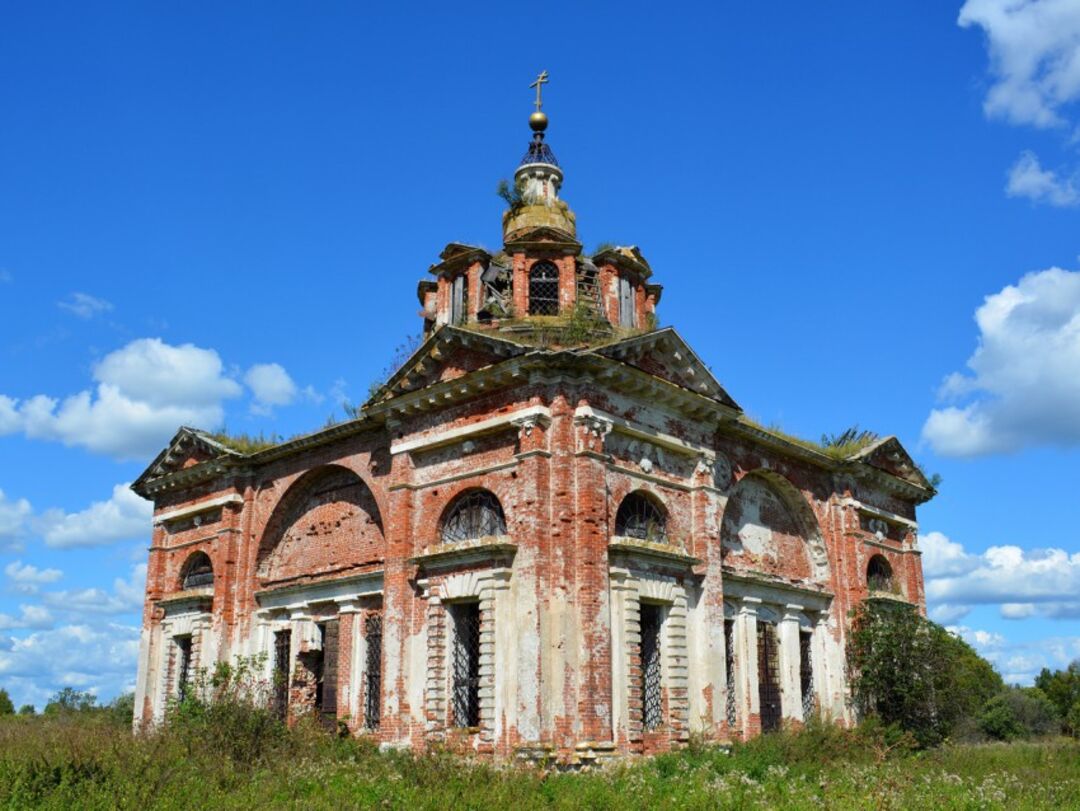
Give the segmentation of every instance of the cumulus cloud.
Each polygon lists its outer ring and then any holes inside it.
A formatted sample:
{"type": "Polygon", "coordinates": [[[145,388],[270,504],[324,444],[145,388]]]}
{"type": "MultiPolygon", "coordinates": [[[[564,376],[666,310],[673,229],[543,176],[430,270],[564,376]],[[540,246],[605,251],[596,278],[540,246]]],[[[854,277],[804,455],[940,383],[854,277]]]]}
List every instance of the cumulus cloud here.
{"type": "Polygon", "coordinates": [[[268,413],[275,406],[283,406],[292,403],[297,397],[298,387],[283,367],[276,363],[254,364],[245,375],[244,381],[251,390],[255,399],[251,409],[256,413],[268,413]]]}
{"type": "Polygon", "coordinates": [[[147,565],[143,563],[133,566],[128,580],[120,577],[114,579],[112,592],[95,587],[81,589],[44,592],[43,597],[44,604],[55,610],[78,616],[89,614],[119,614],[140,612],[144,602],[147,565]]]}
{"type": "Polygon", "coordinates": [[[88,547],[101,545],[150,535],[153,505],[130,490],[129,482],[115,485],[109,500],[93,502],[86,510],[68,513],[58,509],[47,510],[32,523],[48,546],[59,548],[88,547]]]}
{"type": "Polygon", "coordinates": [[[1042,668],[1061,669],[1080,656],[1080,637],[1053,637],[1027,640],[1022,642],[1011,642],[1001,635],[993,632],[961,626],[947,628],[970,644],[985,658],[992,663],[1008,684],[1031,685],[1042,668]]]}
{"type": "Polygon", "coordinates": [[[20,612],[18,616],[14,616],[4,613],[0,613],[0,631],[19,629],[42,629],[51,627],[54,619],[48,609],[42,606],[28,605],[20,605],[20,612]]]}
{"type": "Polygon", "coordinates": [[[41,709],[51,695],[61,688],[69,686],[93,692],[103,701],[133,687],[140,633],[138,627],[111,623],[94,624],[74,624],[32,632],[21,638],[0,637],[0,680],[9,691],[15,704],[32,703],[41,709]]]}
{"type": "Polygon", "coordinates": [[[1068,207],[1080,204],[1080,192],[1073,177],[1060,177],[1056,172],[1042,168],[1038,159],[1031,151],[1025,151],[1009,171],[1006,192],[1010,197],[1024,197],[1036,202],[1046,203],[1059,207],[1068,207]]]}
{"type": "Polygon", "coordinates": [[[74,292],[66,299],[56,303],[59,307],[83,319],[90,319],[95,316],[112,310],[113,306],[109,301],[81,292],[74,292]]]}
{"type": "Polygon", "coordinates": [[[40,569],[30,564],[24,564],[18,560],[9,563],[4,569],[5,575],[15,583],[28,584],[45,584],[55,582],[63,577],[63,571],[53,568],[40,569]]]}
{"type": "Polygon", "coordinates": [[[1073,0],[967,0],[959,13],[958,24],[965,28],[977,26],[985,33],[993,80],[983,104],[988,117],[1000,117],[1012,123],[1030,125],[1043,128],[1065,126],[1068,122],[1063,109],[1080,98],[1080,5],[1073,0]]]}
{"type": "Polygon", "coordinates": [[[1080,616],[1080,553],[1069,553],[1061,549],[1026,550],[1013,545],[991,547],[979,554],[969,553],[962,546],[941,533],[931,532],[918,538],[923,557],[926,594],[931,616],[944,622],[955,622],[966,614],[964,610],[976,605],[998,605],[1001,615],[1007,619],[1023,619],[1038,614],[1049,618],[1062,619],[1080,616]]]}
{"type": "Polygon", "coordinates": [[[225,374],[222,362],[216,351],[188,344],[172,346],[154,337],[134,341],[104,357],[92,370],[96,386],[61,400],[41,394],[20,403],[0,394],[0,434],[21,431],[29,438],[53,440],[123,459],[145,459],[163,446],[181,424],[213,429],[224,421],[223,400],[240,395],[241,386],[225,374]]]}
{"type": "Polygon", "coordinates": [[[1019,282],[987,297],[974,315],[980,332],[977,349],[967,362],[969,373],[953,373],[945,379],[940,396],[957,404],[932,410],[922,429],[922,436],[939,455],[965,457],[1018,450],[1030,445],[1073,446],[1080,444],[1080,273],[1055,267],[1024,276],[1019,282]]]}
{"type": "Polygon", "coordinates": [[[22,540],[26,533],[26,526],[32,512],[31,504],[25,499],[11,500],[7,498],[2,490],[0,490],[0,550],[19,550],[22,546],[22,540]]]}

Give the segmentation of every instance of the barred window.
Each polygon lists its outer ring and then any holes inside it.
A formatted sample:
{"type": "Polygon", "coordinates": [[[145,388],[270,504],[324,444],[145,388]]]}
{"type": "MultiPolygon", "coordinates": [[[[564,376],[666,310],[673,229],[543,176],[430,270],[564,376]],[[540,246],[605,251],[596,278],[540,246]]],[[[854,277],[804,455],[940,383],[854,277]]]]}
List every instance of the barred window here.
{"type": "Polygon", "coordinates": [[[737,712],[734,647],[734,620],[724,620],[726,680],[726,719],[730,730],[734,730],[737,723],[737,712]]]}
{"type": "Polygon", "coordinates": [[[640,606],[640,633],[642,720],[644,729],[651,730],[660,727],[663,723],[662,688],[661,629],[663,610],[659,605],[643,603],[640,606]]]}
{"type": "Polygon", "coordinates": [[[628,495],[621,503],[616,516],[616,535],[660,543],[668,543],[666,527],[667,517],[663,508],[650,497],[641,492],[635,492],[628,495]]]}
{"type": "Polygon", "coordinates": [[[192,657],[192,636],[183,636],[175,638],[178,656],[177,677],[177,700],[183,702],[187,695],[192,657]]]}
{"type": "Polygon", "coordinates": [[[379,728],[381,717],[381,664],[382,642],[382,615],[372,614],[367,617],[365,624],[365,641],[366,645],[365,668],[364,725],[367,729],[374,730],[379,728]]]}
{"type": "Polygon", "coordinates": [[[211,561],[207,554],[201,552],[197,552],[188,557],[182,568],[181,581],[181,589],[189,589],[213,585],[214,575],[211,561]]]}
{"type": "Polygon", "coordinates": [[[469,490],[457,497],[448,508],[442,526],[441,536],[444,543],[450,543],[506,534],[505,518],[499,500],[488,490],[469,490]]]}
{"type": "Polygon", "coordinates": [[[559,315],[559,273],[557,267],[549,262],[536,262],[530,271],[529,278],[529,315],[559,315]]]}
{"type": "Polygon", "coordinates": [[[868,586],[871,591],[892,591],[894,586],[892,567],[883,555],[874,555],[870,560],[867,569],[867,578],[868,586]]]}
{"type": "Polygon", "coordinates": [[[808,631],[800,631],[800,682],[803,716],[805,722],[813,716],[816,706],[816,702],[813,684],[813,668],[811,643],[813,635],[808,631]]]}
{"type": "Polygon", "coordinates": [[[287,714],[291,647],[291,634],[289,630],[275,632],[274,638],[274,668],[272,690],[273,688],[273,706],[275,713],[280,720],[285,720],[287,714]]]}
{"type": "Polygon", "coordinates": [[[452,685],[451,700],[452,722],[454,726],[465,728],[478,727],[480,722],[479,707],[480,615],[479,602],[455,603],[449,607],[453,632],[452,659],[452,685]]]}

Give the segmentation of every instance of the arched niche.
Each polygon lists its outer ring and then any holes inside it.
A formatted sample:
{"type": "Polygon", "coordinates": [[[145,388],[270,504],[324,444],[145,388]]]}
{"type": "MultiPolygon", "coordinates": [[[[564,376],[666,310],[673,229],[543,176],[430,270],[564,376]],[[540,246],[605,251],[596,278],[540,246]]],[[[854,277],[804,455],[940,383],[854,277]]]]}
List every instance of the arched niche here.
{"type": "Polygon", "coordinates": [[[626,537],[657,543],[669,544],[668,521],[668,511],[656,496],[642,490],[635,490],[627,495],[620,504],[615,518],[615,536],[626,537]]]}
{"type": "Polygon", "coordinates": [[[892,567],[888,560],[882,554],[874,554],[868,562],[866,576],[868,589],[873,592],[895,592],[897,589],[892,567]]]}
{"type": "Polygon", "coordinates": [[[742,478],[731,490],[723,516],[721,528],[721,539],[724,565],[748,573],[758,573],[787,579],[826,582],[829,576],[829,565],[824,541],[812,511],[802,495],[788,480],[772,471],[756,471],[742,478]]]}
{"type": "Polygon", "coordinates": [[[294,482],[282,497],[268,522],[259,547],[257,572],[260,579],[271,582],[307,575],[324,574],[347,569],[382,559],[386,549],[380,512],[371,490],[356,473],[344,467],[331,465],[309,471],[294,482]]]}

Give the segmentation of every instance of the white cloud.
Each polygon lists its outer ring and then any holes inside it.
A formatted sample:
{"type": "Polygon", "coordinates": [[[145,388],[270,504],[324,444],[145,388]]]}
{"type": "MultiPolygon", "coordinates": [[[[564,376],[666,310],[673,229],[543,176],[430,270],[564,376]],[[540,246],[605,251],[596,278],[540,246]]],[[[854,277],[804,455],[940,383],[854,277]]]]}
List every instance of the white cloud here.
{"type": "Polygon", "coordinates": [[[960,11],[958,22],[961,27],[979,26],[985,32],[990,59],[990,69],[994,79],[983,104],[987,116],[1003,118],[1011,123],[1032,125],[1038,127],[1059,127],[1068,124],[1063,108],[1080,98],[1080,5],[1074,0],[967,0],[960,11]]]}
{"type": "Polygon", "coordinates": [[[25,564],[17,560],[9,563],[4,569],[5,575],[14,582],[34,585],[52,583],[62,578],[63,574],[61,570],[52,568],[40,569],[30,564],[25,564]]]}
{"type": "Polygon", "coordinates": [[[54,619],[48,609],[42,606],[28,605],[20,605],[20,613],[17,617],[4,613],[0,613],[0,630],[29,629],[42,629],[51,627],[54,619]]]}
{"type": "Polygon", "coordinates": [[[144,602],[147,565],[143,562],[132,567],[129,579],[114,578],[112,594],[98,587],[47,592],[42,595],[46,605],[58,611],[67,612],[76,616],[88,614],[119,614],[140,612],[144,602]]]}
{"type": "Polygon", "coordinates": [[[952,605],[944,603],[932,608],[929,612],[930,618],[936,622],[946,625],[950,625],[957,622],[967,616],[971,611],[971,607],[962,605],[952,605]]]}
{"type": "Polygon", "coordinates": [[[82,292],[74,292],[65,300],[57,302],[57,306],[74,314],[82,319],[90,319],[95,316],[113,310],[113,305],[107,301],[82,292]]]}
{"type": "Polygon", "coordinates": [[[1035,605],[1031,603],[1003,603],[1000,607],[1000,615],[1005,619],[1020,620],[1029,618],[1035,615],[1036,611],[1035,605]]]}
{"type": "Polygon", "coordinates": [[[22,638],[0,637],[0,681],[9,691],[15,704],[32,703],[41,709],[53,693],[66,686],[92,691],[104,701],[133,686],[140,634],[138,627],[104,623],[100,624],[73,624],[31,633],[22,638]]]}
{"type": "Polygon", "coordinates": [[[1021,642],[1011,642],[1000,634],[962,626],[948,628],[968,642],[986,659],[992,663],[1008,684],[1031,685],[1042,668],[1062,669],[1080,656],[1080,637],[1051,637],[1039,639],[1031,639],[1021,642]]]}
{"type": "Polygon", "coordinates": [[[1080,616],[1080,553],[1071,554],[1061,549],[1025,550],[1013,545],[991,547],[981,554],[967,553],[962,546],[937,531],[919,537],[923,558],[926,594],[931,616],[944,622],[957,621],[974,605],[999,605],[1000,614],[1007,619],[1021,619],[1036,615],[1057,619],[1069,619],[1080,616]]]}
{"type": "Polygon", "coordinates": [[[62,548],[97,546],[150,535],[153,505],[130,490],[129,482],[115,485],[110,500],[94,502],[87,509],[70,514],[58,509],[46,510],[33,524],[48,546],[62,548]]]}
{"type": "Polygon", "coordinates": [[[940,455],[962,457],[1014,451],[1030,445],[1074,446],[1080,443],[1080,273],[1054,268],[1025,275],[1019,282],[987,297],[974,315],[980,331],[978,348],[967,362],[970,374],[954,373],[947,377],[941,389],[941,396],[961,403],[932,410],[923,427],[922,436],[940,455]]]}
{"type": "Polygon", "coordinates": [[[268,413],[275,406],[283,406],[292,403],[298,394],[298,387],[282,366],[276,363],[254,364],[246,374],[244,380],[253,393],[255,400],[251,409],[256,413],[268,413]]]}
{"type": "Polygon", "coordinates": [[[30,503],[25,499],[12,501],[7,498],[2,490],[0,490],[0,550],[19,550],[22,545],[22,539],[26,533],[26,525],[32,511],[30,503]]]}
{"type": "Polygon", "coordinates": [[[1006,192],[1010,197],[1024,197],[1036,202],[1041,202],[1060,207],[1074,206],[1080,203],[1080,192],[1074,179],[1059,177],[1057,173],[1042,168],[1037,157],[1031,151],[1025,151],[1009,171],[1006,192]]]}
{"type": "Polygon", "coordinates": [[[223,423],[223,400],[240,395],[241,386],[226,375],[218,353],[189,344],[174,347],[156,338],[138,339],[108,355],[92,369],[96,390],[85,390],[61,401],[41,394],[20,403],[0,394],[0,434],[20,430],[29,438],[53,440],[123,459],[144,459],[159,450],[182,424],[213,429],[223,423]]]}

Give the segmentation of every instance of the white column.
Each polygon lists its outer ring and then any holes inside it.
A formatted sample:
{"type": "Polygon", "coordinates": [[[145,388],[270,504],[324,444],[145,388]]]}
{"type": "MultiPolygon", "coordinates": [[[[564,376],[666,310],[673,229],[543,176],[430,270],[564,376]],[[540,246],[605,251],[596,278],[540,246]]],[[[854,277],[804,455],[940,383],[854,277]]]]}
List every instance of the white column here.
{"type": "Polygon", "coordinates": [[[735,619],[735,640],[734,655],[736,675],[735,679],[737,708],[737,716],[744,736],[749,733],[750,716],[760,714],[760,708],[757,661],[757,622],[758,612],[761,602],[760,598],[744,597],[739,606],[739,612],[735,619]]]}
{"type": "Polygon", "coordinates": [[[803,721],[802,710],[800,675],[800,615],[803,605],[787,604],[784,608],[778,631],[779,641],[779,658],[782,718],[803,721]]]}
{"type": "Polygon", "coordinates": [[[636,594],[636,584],[631,578],[628,570],[620,568],[610,568],[609,578],[611,617],[612,710],[613,741],[618,742],[621,734],[624,738],[629,737],[628,676],[630,662],[627,647],[627,602],[631,594],[636,594]]]}

